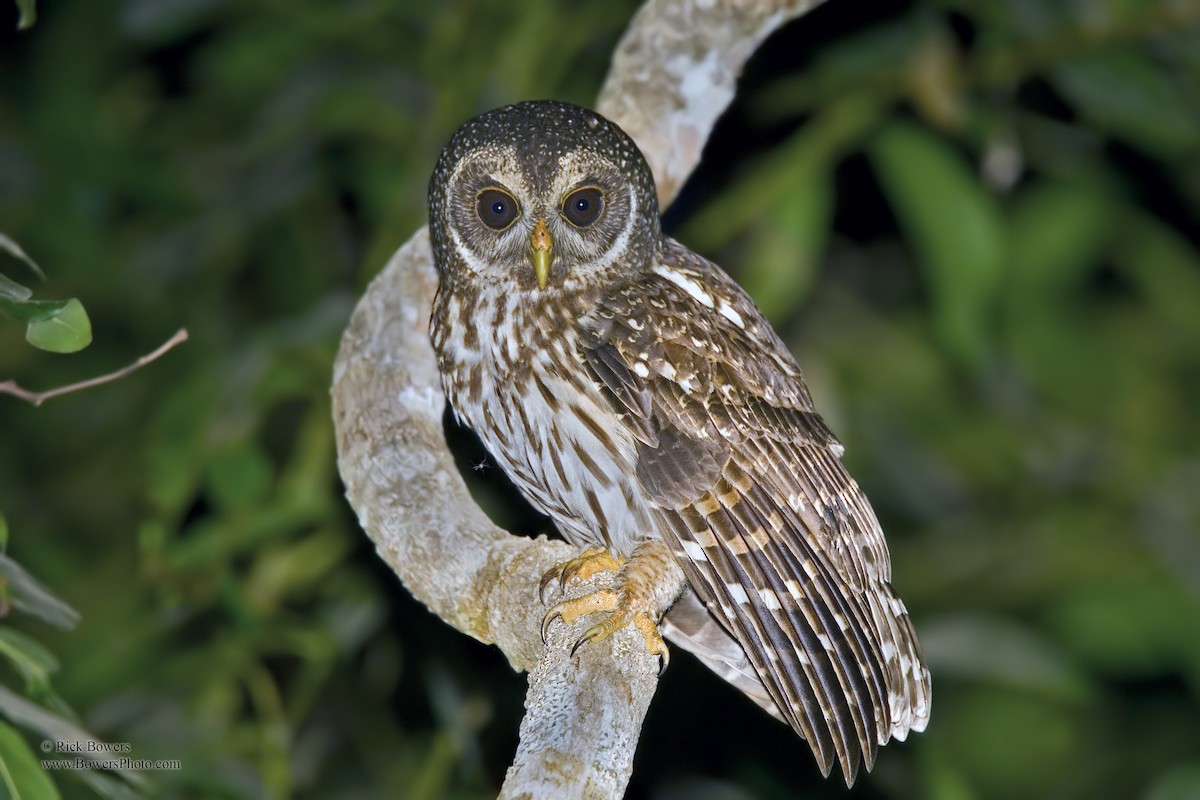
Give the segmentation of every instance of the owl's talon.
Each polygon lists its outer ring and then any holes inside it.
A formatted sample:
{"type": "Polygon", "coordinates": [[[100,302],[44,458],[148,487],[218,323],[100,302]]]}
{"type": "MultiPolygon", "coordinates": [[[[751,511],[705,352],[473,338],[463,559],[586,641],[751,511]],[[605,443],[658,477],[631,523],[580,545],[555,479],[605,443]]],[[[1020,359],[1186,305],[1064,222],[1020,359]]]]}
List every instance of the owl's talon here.
{"type": "MultiPolygon", "coordinates": [[[[604,639],[626,626],[633,625],[644,637],[647,653],[657,656],[660,676],[665,670],[670,660],[669,650],[657,629],[655,620],[658,610],[653,608],[651,599],[638,579],[618,576],[617,588],[602,589],[580,597],[560,602],[548,610],[542,621],[541,632],[545,644],[549,625],[557,618],[569,625],[590,614],[604,612],[605,616],[600,622],[586,630],[571,646],[570,654],[573,658],[585,643],[604,639]]],[[[598,561],[606,569],[614,559],[606,553],[594,554],[589,552],[576,561],[588,560],[583,566],[569,561],[560,571],[575,574],[596,566],[598,561]]],[[[561,572],[553,571],[542,581],[544,585],[556,579],[561,572]]]]}
{"type": "Polygon", "coordinates": [[[601,572],[607,571],[618,572],[624,563],[623,559],[602,548],[588,548],[577,557],[555,567],[545,573],[539,584],[539,599],[542,604],[546,603],[545,593],[550,584],[558,582],[560,595],[565,592],[567,583],[573,579],[585,580],[601,572]]]}
{"type": "MultiPolygon", "coordinates": [[[[606,596],[597,611],[609,611],[608,616],[600,623],[591,627],[580,636],[572,646],[570,654],[573,658],[584,644],[606,638],[622,628],[632,624],[642,634],[648,654],[656,656],[659,663],[658,676],[665,672],[670,661],[670,652],[659,632],[653,618],[645,611],[632,611],[619,596],[616,603],[610,610],[610,602],[606,596]]],[[[569,606],[573,603],[595,605],[592,601],[593,595],[589,595],[557,605],[552,612],[555,616],[567,617],[558,610],[564,606],[569,606]]],[[[584,611],[578,614],[576,618],[592,612],[584,611]]]]}
{"type": "Polygon", "coordinates": [[[646,614],[639,614],[633,619],[633,623],[645,639],[647,652],[658,656],[659,662],[659,677],[664,674],[670,662],[670,651],[653,621],[646,614]]]}
{"type": "MultiPolygon", "coordinates": [[[[637,614],[625,624],[632,623],[643,635],[646,641],[647,654],[656,655],[659,663],[658,674],[659,678],[665,673],[670,661],[670,651],[659,634],[652,620],[646,614],[637,614]]],[[[602,639],[612,633],[604,631],[609,622],[618,615],[614,614],[604,623],[594,626],[584,633],[574,644],[571,649],[570,653],[573,658],[581,646],[587,643],[602,639]]]]}
{"type": "Polygon", "coordinates": [[[557,608],[551,609],[543,618],[541,625],[541,638],[544,645],[548,644],[548,629],[551,623],[556,619],[561,618],[562,614],[557,608]]]}
{"type": "Polygon", "coordinates": [[[582,645],[593,640],[594,636],[590,635],[596,628],[592,628],[578,639],[573,645],[570,652],[571,657],[574,658],[577,652],[582,645]]]}

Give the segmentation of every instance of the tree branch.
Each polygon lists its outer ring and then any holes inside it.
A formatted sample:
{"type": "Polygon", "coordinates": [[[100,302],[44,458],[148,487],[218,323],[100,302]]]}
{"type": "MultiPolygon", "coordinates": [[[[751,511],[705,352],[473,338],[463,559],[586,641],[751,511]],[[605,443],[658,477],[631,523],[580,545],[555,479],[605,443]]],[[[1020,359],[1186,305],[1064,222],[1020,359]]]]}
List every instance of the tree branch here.
{"type": "Polygon", "coordinates": [[[187,329],[180,329],[165,342],[149,354],[139,357],[135,362],[115,371],[75,383],[40,392],[34,392],[25,389],[12,380],[0,382],[0,394],[9,394],[31,403],[35,407],[52,398],[90,388],[120,379],[156,360],[175,347],[188,339],[187,329]]]}
{"type": "Polygon", "coordinates": [[[648,0],[635,16],[614,53],[612,66],[597,101],[597,111],[620,125],[634,139],[647,158],[656,180],[660,204],[664,211],[694,169],[716,121],[733,99],[742,67],[764,39],[784,23],[821,5],[821,0],[648,0]]]}
{"type": "MultiPolygon", "coordinates": [[[[407,241],[368,288],[352,316],[335,363],[332,391],[339,468],[361,525],[409,591],[454,628],[500,648],[515,669],[531,672],[520,742],[500,798],[620,798],[627,786],[639,731],[657,682],[656,659],[646,654],[641,635],[629,628],[569,655],[569,646],[586,628],[587,620],[551,626],[546,647],[538,634],[545,607],[535,600],[541,575],[579,552],[562,541],[514,536],[494,525],[473,501],[446,446],[442,430],[444,399],[427,327],[436,281],[426,228],[407,241]]],[[[644,151],[658,181],[661,202],[666,207],[695,165],[715,121],[732,99],[740,69],[760,42],[781,24],[818,4],[813,0],[650,0],[636,15],[617,50],[598,103],[599,110],[626,129],[644,151]]],[[[578,589],[599,588],[603,574],[578,589]]]]}

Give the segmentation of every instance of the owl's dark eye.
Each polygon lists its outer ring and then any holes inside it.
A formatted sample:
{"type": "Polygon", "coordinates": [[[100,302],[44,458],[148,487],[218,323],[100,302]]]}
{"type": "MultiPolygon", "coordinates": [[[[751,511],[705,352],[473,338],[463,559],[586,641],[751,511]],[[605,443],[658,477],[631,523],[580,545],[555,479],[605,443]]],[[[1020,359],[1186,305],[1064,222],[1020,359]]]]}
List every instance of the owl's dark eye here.
{"type": "Polygon", "coordinates": [[[519,207],[517,201],[508,193],[498,189],[493,188],[483,190],[477,197],[476,207],[478,216],[483,223],[494,230],[500,231],[509,227],[517,217],[519,213],[519,207]]]}
{"type": "Polygon", "coordinates": [[[567,196],[563,203],[562,214],[569,222],[578,227],[585,227],[590,225],[598,219],[604,208],[604,196],[600,189],[593,187],[584,187],[573,192],[567,196]]]}

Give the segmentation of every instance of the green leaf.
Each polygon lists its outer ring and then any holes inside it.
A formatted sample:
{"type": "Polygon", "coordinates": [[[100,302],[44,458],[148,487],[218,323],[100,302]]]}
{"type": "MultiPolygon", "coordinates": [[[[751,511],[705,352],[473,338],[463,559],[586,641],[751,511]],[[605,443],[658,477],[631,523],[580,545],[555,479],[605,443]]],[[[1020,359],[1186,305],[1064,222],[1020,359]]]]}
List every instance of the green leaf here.
{"type": "Polygon", "coordinates": [[[28,692],[34,693],[48,689],[51,675],[59,670],[59,663],[53,654],[41,644],[25,634],[7,627],[0,627],[0,654],[10,662],[25,681],[28,692]]]}
{"type": "Polygon", "coordinates": [[[699,252],[709,252],[724,245],[754,221],[792,196],[801,185],[813,180],[822,180],[840,156],[857,143],[879,118],[879,108],[873,101],[849,97],[812,121],[786,143],[749,168],[729,187],[692,216],[679,232],[678,238],[699,252]]]}
{"type": "MultiPolygon", "coordinates": [[[[0,250],[8,253],[14,257],[24,262],[41,279],[45,280],[45,274],[37,264],[13,239],[0,232],[0,250]]],[[[32,9],[32,2],[29,7],[32,9]]],[[[18,5],[20,5],[20,0],[18,0],[18,5]]]]}
{"type": "Polygon", "coordinates": [[[88,346],[92,340],[92,333],[90,320],[82,304],[76,299],[70,299],[60,313],[44,320],[30,323],[26,333],[26,340],[36,347],[53,352],[64,353],[76,352],[88,346]]]}
{"type": "Polygon", "coordinates": [[[32,295],[32,291],[27,288],[0,274],[0,300],[7,299],[20,302],[26,301],[32,295]]]}
{"type": "Polygon", "coordinates": [[[755,235],[751,238],[737,278],[768,319],[781,320],[807,294],[817,273],[818,263],[826,242],[833,208],[833,187],[827,170],[819,170],[796,184],[791,193],[767,212],[755,235]]]}
{"type": "Polygon", "coordinates": [[[869,149],[883,188],[905,233],[915,249],[932,297],[934,326],[943,343],[965,364],[977,365],[983,355],[1003,261],[1003,235],[1000,215],[992,196],[985,191],[957,153],[941,139],[912,124],[896,121],[881,132],[869,149]]]}
{"type": "Polygon", "coordinates": [[[810,69],[785,73],[748,100],[749,107],[757,119],[776,121],[824,107],[853,94],[891,94],[904,73],[900,66],[909,64],[929,33],[931,16],[926,14],[912,14],[888,24],[879,25],[862,33],[841,38],[837,46],[819,54],[810,69]]]}
{"type": "Polygon", "coordinates": [[[36,21],[36,0],[16,0],[16,4],[19,11],[18,30],[26,30],[32,27],[36,21]]]}
{"type": "MultiPolygon", "coordinates": [[[[29,289],[0,274],[0,314],[27,324],[26,339],[31,345],[51,352],[72,353],[83,349],[91,343],[92,335],[90,319],[78,299],[41,301],[30,301],[32,293],[29,289]]],[[[0,249],[25,263],[41,278],[46,279],[42,270],[14,240],[0,232],[0,249]]],[[[32,2],[28,7],[32,15],[32,2]]]]}
{"type": "Polygon", "coordinates": [[[4,791],[1,796],[15,800],[57,800],[61,797],[57,789],[19,732],[9,725],[0,720],[0,786],[4,791]]]}
{"type": "Polygon", "coordinates": [[[1013,306],[1030,302],[1030,297],[1044,297],[1058,303],[1060,293],[1073,291],[1104,248],[1111,232],[1110,201],[1104,186],[1095,181],[1076,181],[1071,183],[1043,181],[1020,193],[1015,199],[1007,224],[1012,297],[1013,306]]]}
{"type": "Polygon", "coordinates": [[[0,513],[0,554],[3,554],[7,549],[9,538],[9,530],[5,516],[2,511],[0,513]]]}
{"type": "Polygon", "coordinates": [[[11,602],[14,607],[23,612],[35,616],[56,627],[67,630],[71,629],[78,623],[80,616],[78,612],[52,594],[44,587],[18,563],[6,555],[0,555],[0,580],[7,585],[11,602]]]}
{"type": "Polygon", "coordinates": [[[153,784],[144,778],[137,789],[133,788],[127,783],[99,770],[77,770],[73,776],[77,778],[94,792],[97,796],[106,800],[144,800],[148,797],[153,795],[153,784]]]}
{"type": "Polygon", "coordinates": [[[15,300],[0,297],[0,314],[20,322],[28,324],[38,323],[47,321],[62,313],[71,301],[67,300],[39,301],[15,300]]]}
{"type": "Polygon", "coordinates": [[[1143,53],[1129,52],[1105,52],[1086,58],[1069,60],[1057,65],[1051,74],[1056,87],[1078,107],[1083,115],[1098,127],[1162,156],[1169,157],[1194,148],[1200,141],[1200,122],[1194,102],[1189,102],[1179,90],[1173,78],[1143,53]]]}
{"type": "MultiPolygon", "coordinates": [[[[99,746],[101,741],[69,719],[34,703],[0,684],[0,714],[18,726],[32,731],[52,742],[79,742],[84,749],[76,755],[94,760],[109,759],[112,753],[99,746]]],[[[111,772],[124,779],[127,783],[136,787],[144,787],[148,785],[146,778],[133,770],[119,769],[111,772]]]]}

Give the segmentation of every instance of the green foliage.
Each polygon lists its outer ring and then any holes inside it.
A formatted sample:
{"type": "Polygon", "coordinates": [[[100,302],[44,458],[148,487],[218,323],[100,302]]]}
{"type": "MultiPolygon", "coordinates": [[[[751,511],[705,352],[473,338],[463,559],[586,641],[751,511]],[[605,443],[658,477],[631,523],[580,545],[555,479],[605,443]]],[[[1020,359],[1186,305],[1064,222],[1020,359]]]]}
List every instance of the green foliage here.
{"type": "MultiPolygon", "coordinates": [[[[181,769],[149,771],[143,793],[154,797],[493,797],[514,746],[523,684],[494,652],[450,631],[404,594],[356,525],[336,479],[327,393],[336,345],[356,295],[424,219],[427,178],[444,138],[472,113],[531,96],[591,102],[636,3],[449,3],[100,0],[45,5],[34,29],[0,34],[0,227],[50,266],[58,295],[85,299],[97,342],[71,359],[45,359],[29,347],[0,345],[0,379],[60,386],[128,363],[186,325],[189,344],[123,380],[32,409],[0,395],[0,504],[16,532],[9,553],[86,615],[73,632],[43,634],[32,619],[2,629],[3,712],[21,738],[50,724],[29,706],[132,747],[132,757],[180,760],[181,769]]],[[[946,0],[874,5],[832,0],[766,42],[670,219],[672,234],[725,266],[751,290],[798,355],[814,394],[888,531],[896,585],[912,611],[934,673],[931,728],[885,750],[855,796],[904,798],[1177,798],[1196,794],[1200,719],[1200,313],[1200,11],[1177,1],[946,0]]],[[[819,779],[803,744],[683,656],[674,659],[650,714],[631,797],[843,797],[844,789],[819,779]]],[[[130,790],[123,775],[54,773],[66,798],[130,790]]],[[[497,504],[495,514],[525,531],[539,524],[497,504]]],[[[9,570],[11,602],[36,595],[9,570]]],[[[480,497],[503,494],[483,467],[480,497]]],[[[0,298],[22,294],[0,281],[0,298]]]]}
{"type": "MultiPolygon", "coordinates": [[[[52,687],[52,678],[60,669],[59,662],[47,647],[31,636],[7,625],[0,625],[0,664],[6,664],[23,685],[19,692],[0,682],[0,759],[0,784],[5,798],[59,798],[61,794],[47,771],[58,768],[47,764],[45,757],[57,758],[65,753],[72,759],[98,761],[107,754],[101,747],[88,747],[99,741],[78,725],[75,713],[52,687]],[[41,737],[39,747],[42,758],[36,758],[21,733],[2,719],[41,737]],[[63,746],[78,750],[61,750],[63,746]]],[[[0,617],[8,617],[13,609],[64,630],[73,629],[79,620],[79,613],[50,592],[22,567],[5,554],[0,554],[0,617]]],[[[140,777],[125,769],[98,764],[95,768],[67,773],[90,787],[101,797],[113,799],[134,797],[130,789],[144,786],[140,777]]],[[[0,527],[7,547],[7,529],[0,514],[0,527]]]]}
{"type": "Polygon", "coordinates": [[[49,591],[19,564],[6,554],[0,554],[0,607],[7,608],[11,606],[24,613],[34,616],[51,625],[66,630],[74,628],[79,619],[79,613],[49,591]]]}
{"type": "Polygon", "coordinates": [[[16,4],[19,11],[19,18],[17,26],[17,30],[25,30],[33,26],[36,20],[36,0],[16,0],[16,4]]]}
{"type": "Polygon", "coordinates": [[[39,314],[37,319],[29,321],[26,334],[26,340],[35,347],[53,352],[66,353],[77,352],[90,344],[92,339],[90,321],[79,299],[71,299],[60,304],[54,302],[55,310],[43,317],[39,314]]]}
{"type": "Polygon", "coordinates": [[[9,725],[0,721],[0,784],[5,790],[4,796],[13,800],[58,800],[61,796],[53,783],[40,765],[29,747],[19,733],[9,725]]]}
{"type": "MultiPolygon", "coordinates": [[[[26,324],[26,340],[39,349],[62,353],[77,352],[91,343],[90,321],[81,303],[76,299],[56,301],[31,301],[32,291],[0,273],[0,314],[26,324]]],[[[39,278],[45,278],[40,268],[14,240],[0,233],[0,250],[22,260],[39,278]]]]}
{"type": "Polygon", "coordinates": [[[907,236],[911,237],[919,264],[929,271],[926,280],[932,295],[932,318],[940,338],[969,364],[977,364],[983,356],[985,335],[990,321],[991,301],[995,298],[1004,256],[999,212],[991,195],[978,185],[963,163],[941,139],[908,123],[893,123],[880,131],[872,151],[881,182],[907,236]]]}

